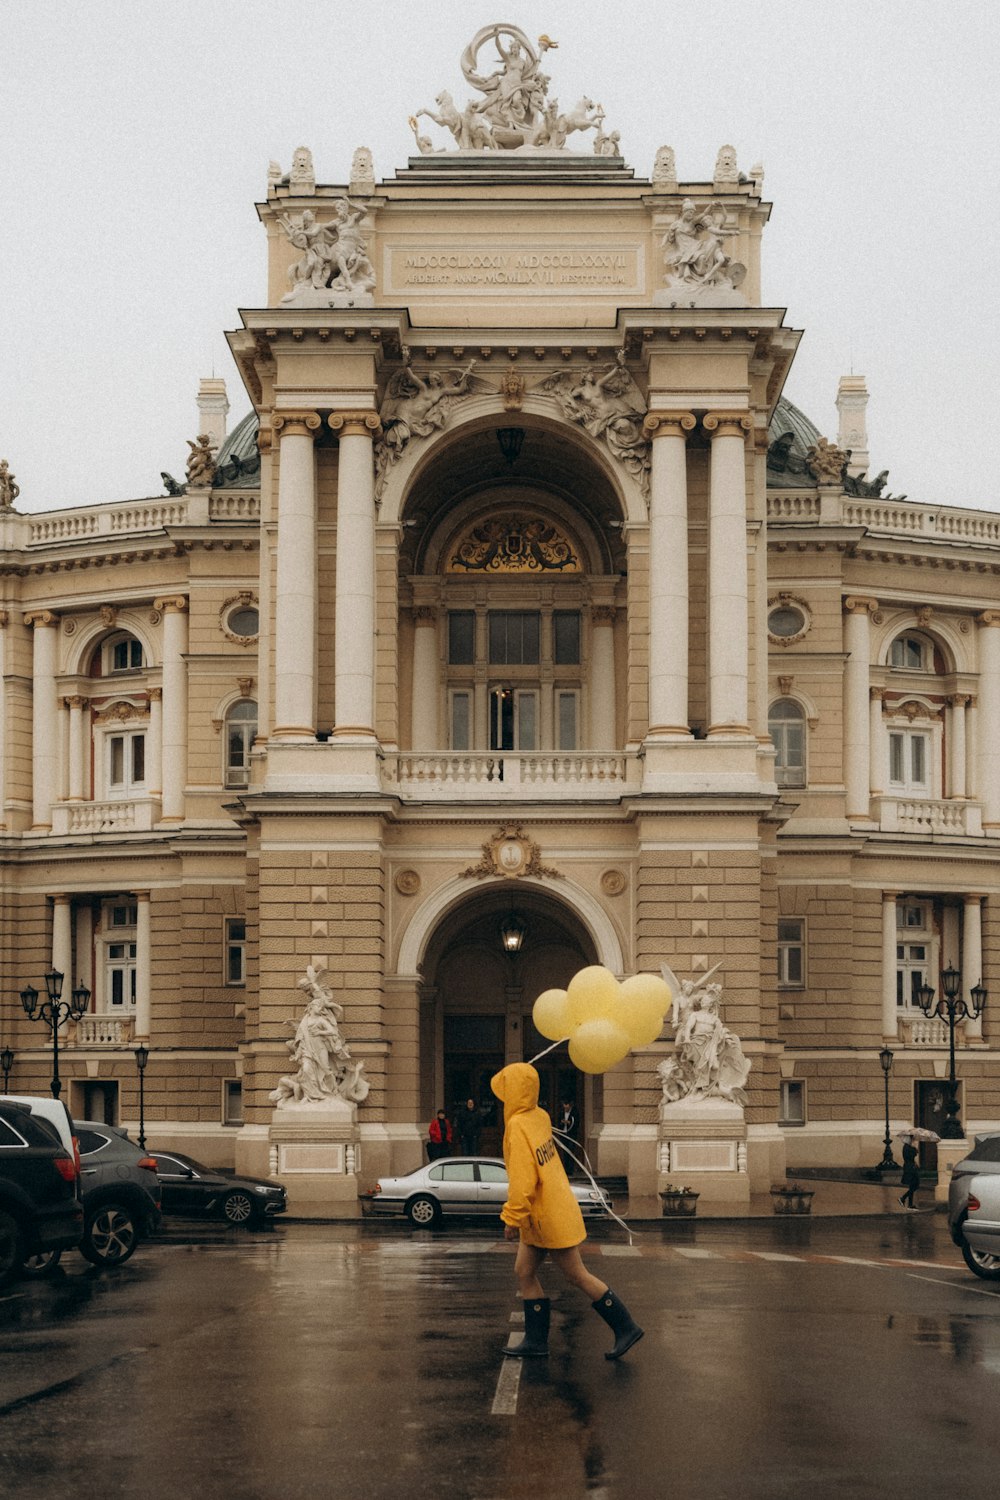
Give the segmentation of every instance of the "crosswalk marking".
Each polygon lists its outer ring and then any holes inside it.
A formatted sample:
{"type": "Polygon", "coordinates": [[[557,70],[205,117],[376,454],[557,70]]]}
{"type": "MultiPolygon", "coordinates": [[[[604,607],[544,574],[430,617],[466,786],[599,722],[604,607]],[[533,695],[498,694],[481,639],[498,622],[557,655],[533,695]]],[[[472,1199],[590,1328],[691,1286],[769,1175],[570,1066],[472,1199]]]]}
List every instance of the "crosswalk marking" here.
{"type": "Polygon", "coordinates": [[[771,1252],[752,1251],[751,1254],[756,1258],[770,1261],[787,1262],[801,1262],[805,1257],[783,1253],[771,1252]]]}

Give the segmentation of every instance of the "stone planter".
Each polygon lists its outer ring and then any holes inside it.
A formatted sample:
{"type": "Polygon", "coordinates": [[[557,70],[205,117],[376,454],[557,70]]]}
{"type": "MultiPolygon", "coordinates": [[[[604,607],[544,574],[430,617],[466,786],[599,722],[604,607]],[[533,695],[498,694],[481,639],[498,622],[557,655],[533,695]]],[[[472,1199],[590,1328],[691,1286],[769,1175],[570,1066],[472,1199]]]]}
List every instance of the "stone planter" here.
{"type": "Polygon", "coordinates": [[[807,1215],[811,1213],[811,1204],[814,1191],[791,1186],[789,1187],[772,1187],[771,1192],[773,1213],[783,1215],[807,1215]]]}
{"type": "Polygon", "coordinates": [[[664,1192],[659,1194],[662,1204],[662,1216],[677,1217],[695,1217],[699,1193],[690,1192],[664,1192]]]}

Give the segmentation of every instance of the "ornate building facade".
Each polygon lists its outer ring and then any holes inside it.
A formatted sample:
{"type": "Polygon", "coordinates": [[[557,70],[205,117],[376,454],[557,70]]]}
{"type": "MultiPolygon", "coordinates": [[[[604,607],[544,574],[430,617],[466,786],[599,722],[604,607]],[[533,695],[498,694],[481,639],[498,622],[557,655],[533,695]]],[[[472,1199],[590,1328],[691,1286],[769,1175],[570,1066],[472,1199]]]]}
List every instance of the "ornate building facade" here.
{"type": "MultiPolygon", "coordinates": [[[[949,1032],[920,1009],[918,992],[950,967],[996,994],[1000,814],[1000,517],[884,498],[885,476],[868,482],[863,381],[842,380],[836,445],[781,397],[799,337],[761,297],[762,179],[721,150],[713,181],[680,185],[668,147],[637,177],[589,100],[562,116],[549,104],[540,48],[503,26],[478,33],[461,63],[476,100],[460,113],[449,94],[411,120],[419,154],[382,182],[362,149],[345,185],[318,184],[305,149],[286,176],[273,164],[260,216],[268,239],[267,293],[229,340],[254,412],[226,436],[223,382],[203,381],[188,480],[157,498],[23,515],[7,468],[0,511],[0,828],[2,1043],[12,1049],[11,1090],[46,1091],[51,1039],[22,1015],[17,991],[54,968],[90,991],[88,1013],[60,1035],[61,1074],[74,1112],[137,1121],[136,1042],[148,1045],[144,1121],[150,1141],[261,1172],[278,1166],[273,1100],[307,965],[327,971],[346,1037],[369,1082],[347,1150],[310,1146],[311,1201],[323,1212],[326,1171],[344,1213],[378,1173],[416,1166],[434,1109],[487,1094],[493,1070],[539,1051],[531,1002],[587,964],[699,976],[720,964],[724,1014],[752,1065],[737,1169],[758,1192],[789,1166],[874,1164],[883,1143],[883,1046],[894,1051],[888,1094],[893,1127],[944,1118],[949,1032]]],[[[668,1034],[598,1078],[578,1074],[558,1051],[540,1063],[547,1107],[571,1100],[599,1171],[628,1177],[632,1195],[654,1194],[667,1167],[657,1068],[674,1046],[668,1034]]],[[[988,1008],[957,1027],[960,1116],[969,1129],[997,1125],[999,1065],[988,1008]]]]}

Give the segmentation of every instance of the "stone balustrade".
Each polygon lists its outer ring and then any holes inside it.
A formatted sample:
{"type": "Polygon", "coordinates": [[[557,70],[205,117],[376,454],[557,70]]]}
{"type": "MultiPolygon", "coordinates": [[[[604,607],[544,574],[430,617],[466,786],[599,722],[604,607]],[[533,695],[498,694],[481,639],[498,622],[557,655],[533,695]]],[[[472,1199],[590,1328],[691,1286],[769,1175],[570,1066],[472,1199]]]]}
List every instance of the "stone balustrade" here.
{"type": "Polygon", "coordinates": [[[888,499],[862,498],[845,495],[817,495],[808,491],[773,492],[767,499],[767,515],[769,524],[837,524],[863,527],[871,532],[889,535],[916,536],[926,540],[941,539],[974,542],[980,545],[1000,545],[1000,518],[987,512],[916,504],[888,499]]]}
{"type": "Polygon", "coordinates": [[[114,1015],[89,1015],[82,1018],[75,1026],[75,1041],[78,1046],[127,1046],[132,1040],[134,1028],[132,1019],[114,1015]]]}
{"type": "Polygon", "coordinates": [[[639,789],[640,771],[638,759],[621,754],[592,752],[518,753],[506,752],[466,753],[402,753],[386,758],[383,774],[387,785],[403,797],[447,801],[480,799],[483,795],[509,801],[528,795],[548,800],[573,799],[585,789],[589,799],[606,793],[609,799],[639,789]]]}
{"type": "Polygon", "coordinates": [[[936,835],[955,836],[982,836],[982,804],[973,801],[903,797],[881,797],[874,799],[874,817],[882,831],[918,834],[924,837],[936,835]]]}
{"type": "Polygon", "coordinates": [[[158,799],[145,798],[125,800],[93,801],[54,804],[52,810],[52,826],[54,834],[62,835],[133,832],[149,831],[160,818],[160,803],[158,799]]]}

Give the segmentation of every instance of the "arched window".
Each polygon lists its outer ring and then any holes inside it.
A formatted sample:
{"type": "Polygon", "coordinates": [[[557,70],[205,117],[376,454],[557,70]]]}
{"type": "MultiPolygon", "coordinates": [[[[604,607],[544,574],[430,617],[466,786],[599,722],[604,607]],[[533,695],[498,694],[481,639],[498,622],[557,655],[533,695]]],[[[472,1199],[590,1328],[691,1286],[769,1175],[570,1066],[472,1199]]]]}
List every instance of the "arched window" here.
{"type": "Polygon", "coordinates": [[[792,699],[784,698],[776,701],[769,710],[768,729],[776,749],[775,770],[776,781],[779,787],[804,786],[806,782],[805,739],[805,717],[801,706],[792,699]]]}
{"type": "Polygon", "coordinates": [[[243,699],[233,703],[227,712],[225,722],[225,744],[226,748],[225,785],[232,788],[246,787],[249,782],[250,753],[257,731],[258,710],[256,701],[243,699]]]}
{"type": "Polygon", "coordinates": [[[915,671],[928,671],[933,669],[932,653],[928,642],[916,635],[905,633],[893,639],[890,648],[889,665],[894,668],[915,671]]]}

